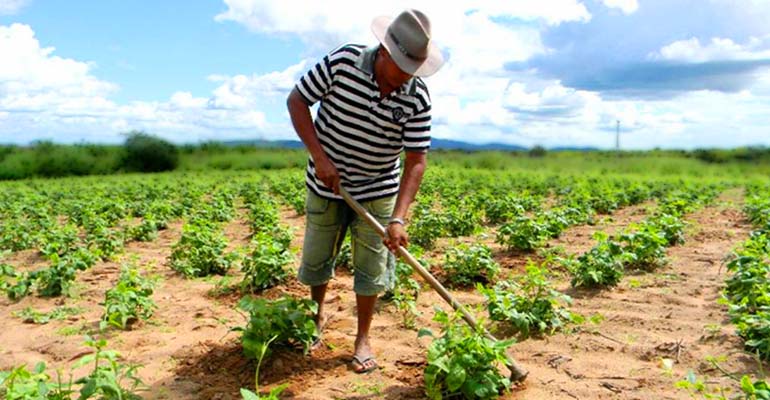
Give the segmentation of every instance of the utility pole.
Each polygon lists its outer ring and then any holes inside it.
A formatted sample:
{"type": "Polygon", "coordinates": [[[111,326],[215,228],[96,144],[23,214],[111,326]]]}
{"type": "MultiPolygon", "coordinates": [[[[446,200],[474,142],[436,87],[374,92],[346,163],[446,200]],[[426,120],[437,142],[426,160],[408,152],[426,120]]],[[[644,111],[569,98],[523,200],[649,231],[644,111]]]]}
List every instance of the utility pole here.
{"type": "Polygon", "coordinates": [[[616,120],[616,149],[619,153],[620,149],[620,121],[618,120],[616,120]]]}

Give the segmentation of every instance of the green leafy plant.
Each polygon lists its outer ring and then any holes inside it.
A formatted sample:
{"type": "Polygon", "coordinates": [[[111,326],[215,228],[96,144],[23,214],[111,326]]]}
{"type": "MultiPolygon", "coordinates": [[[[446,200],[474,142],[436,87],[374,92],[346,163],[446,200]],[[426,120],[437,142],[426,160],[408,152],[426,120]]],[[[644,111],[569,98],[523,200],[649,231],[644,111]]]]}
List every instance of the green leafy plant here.
{"type": "Polygon", "coordinates": [[[468,205],[455,201],[448,205],[444,211],[442,220],[445,224],[444,230],[449,237],[469,236],[477,232],[480,228],[482,220],[481,215],[481,211],[468,205]]]}
{"type": "Polygon", "coordinates": [[[765,377],[759,378],[753,378],[748,375],[737,375],[724,370],[713,357],[708,357],[707,361],[738,386],[739,393],[733,394],[733,387],[719,385],[708,383],[697,377],[693,371],[689,371],[684,379],[676,382],[675,386],[679,389],[686,390],[691,398],[699,398],[710,400],[770,400],[770,385],[765,377]]]}
{"type": "Polygon", "coordinates": [[[721,301],[728,305],[729,314],[732,322],[736,325],[738,335],[744,339],[744,344],[749,351],[757,353],[759,357],[766,360],[770,359],[770,283],[767,278],[770,273],[770,264],[768,260],[770,253],[770,236],[764,232],[756,232],[736,251],[732,260],[727,264],[727,268],[733,275],[726,280],[726,286],[721,301]]]}
{"type": "Polygon", "coordinates": [[[624,263],[629,257],[624,251],[621,243],[611,240],[604,232],[598,232],[594,235],[600,242],[587,252],[579,256],[573,266],[568,266],[572,275],[571,285],[575,287],[588,286],[586,287],[605,286],[614,286],[619,282],[624,272],[624,263]]]}
{"type": "Polygon", "coordinates": [[[136,268],[127,265],[122,268],[121,274],[115,286],[106,292],[101,326],[102,330],[107,326],[112,326],[121,329],[127,329],[129,324],[140,319],[145,320],[149,319],[157,308],[151,297],[153,293],[155,282],[142,276],[136,268]]]}
{"type": "Polygon", "coordinates": [[[460,244],[447,250],[445,261],[443,268],[446,274],[446,279],[451,285],[456,287],[471,286],[478,282],[488,282],[492,280],[499,271],[499,267],[492,257],[491,249],[484,245],[474,245],[460,244]]]}
{"type": "Polygon", "coordinates": [[[243,400],[279,400],[279,395],[289,386],[287,382],[274,388],[266,395],[259,395],[259,373],[260,367],[270,345],[278,336],[274,336],[264,343],[260,344],[257,355],[257,361],[255,371],[255,391],[253,392],[250,390],[242,388],[240,390],[243,400]]]}
{"type": "Polygon", "coordinates": [[[27,296],[34,287],[39,295],[47,297],[52,297],[67,294],[72,283],[76,277],[77,271],[83,271],[91,267],[98,259],[96,255],[85,248],[78,247],[77,249],[61,256],[56,253],[52,253],[49,257],[51,264],[49,267],[34,271],[18,275],[15,283],[7,289],[7,294],[13,301],[27,296]]]}
{"type": "Polygon", "coordinates": [[[0,262],[0,292],[6,293],[13,285],[13,283],[18,274],[15,269],[12,265],[0,262]]]}
{"type": "Polygon", "coordinates": [[[507,246],[509,250],[531,251],[542,246],[551,235],[548,225],[537,219],[526,216],[518,216],[500,227],[497,233],[496,243],[507,246]]]}
{"type": "MultiPolygon", "coordinates": [[[[506,363],[505,351],[514,341],[493,341],[486,337],[482,330],[471,330],[455,316],[451,316],[438,309],[433,320],[442,325],[442,336],[434,339],[428,350],[427,365],[424,374],[426,394],[431,400],[460,397],[468,399],[490,399],[498,397],[500,393],[510,387],[510,381],[499,372],[498,365],[506,363]]],[[[433,335],[430,331],[421,330],[420,336],[433,335]]]]}
{"type": "Polygon", "coordinates": [[[270,229],[275,226],[277,226],[280,220],[280,216],[272,199],[267,196],[254,195],[250,197],[248,207],[248,220],[252,233],[256,234],[256,233],[270,229]]]}
{"type": "Polygon", "coordinates": [[[95,350],[94,354],[85,355],[75,363],[74,368],[79,368],[93,363],[93,368],[88,376],[79,379],[74,382],[81,385],[80,399],[87,399],[97,395],[103,400],[141,400],[140,396],[134,393],[143,383],[136,374],[140,366],[135,364],[124,364],[119,361],[120,354],[116,351],[106,349],[107,340],[87,337],[85,344],[95,350]]]}
{"type": "Polygon", "coordinates": [[[625,267],[631,269],[641,269],[649,271],[663,266],[667,263],[666,254],[666,247],[668,241],[664,233],[655,226],[650,224],[634,225],[629,229],[636,231],[621,234],[618,239],[623,245],[623,250],[628,256],[625,267]]]}
{"type": "Polygon", "coordinates": [[[79,231],[76,225],[71,223],[63,225],[57,225],[44,232],[39,240],[40,244],[39,246],[41,254],[48,257],[55,255],[62,256],[77,248],[78,235],[79,231]]]}
{"type": "Polygon", "coordinates": [[[236,253],[226,253],[227,242],[218,225],[207,220],[194,218],[184,226],[181,238],[173,247],[173,251],[170,257],[172,268],[188,277],[202,277],[216,274],[223,275],[229,270],[232,264],[238,257],[236,253]]]}
{"type": "Polygon", "coordinates": [[[547,268],[529,261],[526,270],[526,274],[519,277],[513,281],[501,281],[491,288],[485,288],[482,284],[477,284],[477,289],[486,297],[487,309],[491,320],[500,321],[510,326],[517,331],[522,339],[534,334],[550,334],[576,319],[564,305],[571,305],[571,298],[553,288],[547,278],[547,268]]]}
{"type": "Polygon", "coordinates": [[[125,242],[124,234],[120,231],[104,227],[99,227],[90,231],[86,239],[89,246],[95,249],[99,258],[106,260],[123,251],[125,242]]]}
{"type": "MultiPolygon", "coordinates": [[[[412,266],[400,259],[397,259],[395,269],[395,284],[389,300],[395,305],[402,317],[402,323],[405,328],[413,330],[416,326],[416,320],[421,314],[417,307],[417,302],[421,289],[420,285],[412,276],[414,272],[412,266]]],[[[424,250],[417,245],[410,245],[409,252],[426,268],[428,263],[421,259],[424,250]]]]}
{"type": "Polygon", "coordinates": [[[137,225],[128,228],[125,234],[128,239],[144,242],[149,242],[155,240],[157,237],[159,228],[161,223],[155,219],[152,215],[145,215],[141,222],[137,225]]]}
{"type": "Polygon", "coordinates": [[[6,399],[11,400],[41,399],[48,400],[71,400],[71,395],[75,393],[72,387],[72,381],[62,382],[60,378],[58,382],[54,382],[48,373],[46,373],[46,366],[44,362],[40,362],[35,365],[32,371],[27,370],[26,365],[19,366],[10,371],[4,371],[0,372],[0,396],[6,399]]]}
{"type": "Polygon", "coordinates": [[[52,320],[63,320],[71,316],[77,315],[85,311],[81,308],[75,307],[57,307],[48,312],[43,312],[35,310],[30,307],[27,307],[22,310],[12,314],[15,316],[22,319],[25,323],[46,324],[52,320]]]}
{"type": "Polygon", "coordinates": [[[97,340],[87,336],[85,344],[93,349],[94,353],[86,355],[77,360],[70,368],[72,371],[93,363],[93,368],[89,374],[74,381],[71,375],[65,382],[61,378],[61,373],[57,371],[58,380],[54,382],[46,370],[45,363],[38,363],[32,371],[27,370],[25,365],[17,367],[10,371],[0,372],[0,396],[10,400],[71,400],[74,394],[79,393],[78,400],[96,399],[105,400],[138,400],[142,398],[136,393],[143,384],[136,374],[140,365],[132,364],[124,364],[120,362],[120,353],[106,349],[106,341],[102,339],[97,340]]]}
{"type": "Polygon", "coordinates": [[[406,227],[410,238],[411,242],[426,249],[432,249],[437,239],[445,234],[444,228],[446,224],[444,216],[437,214],[432,211],[430,203],[418,203],[414,209],[410,224],[406,227]]]}
{"type": "Polygon", "coordinates": [[[243,280],[241,286],[243,290],[254,291],[266,289],[277,285],[284,282],[288,279],[290,272],[287,266],[292,263],[294,259],[286,244],[275,240],[273,236],[266,233],[258,233],[252,240],[252,247],[243,262],[242,267],[244,274],[243,280]]]}
{"type": "Polygon", "coordinates": [[[306,354],[318,333],[314,319],[317,309],[317,304],[309,299],[299,299],[292,297],[284,297],[274,300],[269,300],[261,298],[245,297],[240,300],[238,307],[249,314],[249,322],[245,328],[233,328],[242,333],[242,342],[245,355],[250,358],[257,358],[264,344],[269,343],[301,347],[306,354]]]}
{"type": "Polygon", "coordinates": [[[669,247],[678,244],[683,244],[685,241],[684,230],[686,226],[685,222],[679,216],[664,213],[660,213],[645,224],[653,225],[663,232],[669,247]]]}
{"type": "Polygon", "coordinates": [[[489,198],[485,204],[485,213],[488,224],[498,224],[506,222],[515,217],[523,215],[525,212],[527,203],[522,198],[509,194],[504,196],[489,198]]]}

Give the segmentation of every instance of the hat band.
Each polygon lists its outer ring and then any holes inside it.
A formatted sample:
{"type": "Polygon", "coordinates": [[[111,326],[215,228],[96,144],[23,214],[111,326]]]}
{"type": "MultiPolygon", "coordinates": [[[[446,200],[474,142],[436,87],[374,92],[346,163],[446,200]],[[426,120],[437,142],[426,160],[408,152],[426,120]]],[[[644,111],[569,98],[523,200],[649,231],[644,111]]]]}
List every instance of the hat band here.
{"type": "Polygon", "coordinates": [[[393,33],[394,32],[390,31],[387,33],[394,43],[398,48],[402,54],[411,59],[416,61],[421,62],[427,59],[427,57],[418,57],[411,54],[408,51],[401,43],[393,33]]]}

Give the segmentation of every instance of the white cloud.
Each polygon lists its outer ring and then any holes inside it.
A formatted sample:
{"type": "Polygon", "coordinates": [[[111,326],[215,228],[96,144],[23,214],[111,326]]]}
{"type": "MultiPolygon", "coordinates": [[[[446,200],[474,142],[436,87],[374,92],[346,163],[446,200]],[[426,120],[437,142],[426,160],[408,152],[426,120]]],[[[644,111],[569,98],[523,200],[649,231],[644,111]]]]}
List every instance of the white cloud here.
{"type": "Polygon", "coordinates": [[[5,57],[0,66],[0,93],[3,97],[2,106],[7,109],[22,108],[34,108],[48,106],[57,99],[102,97],[117,89],[116,85],[100,80],[91,75],[92,64],[51,55],[55,49],[51,47],[41,48],[30,26],[21,24],[14,24],[10,26],[0,26],[0,53],[5,57]]]}
{"type": "Polygon", "coordinates": [[[266,74],[249,76],[243,75],[237,75],[232,77],[212,75],[209,80],[222,83],[215,91],[208,104],[213,108],[235,109],[253,107],[260,101],[267,99],[284,98],[293,87],[299,77],[311,64],[309,60],[304,60],[282,71],[272,72],[266,74]]]}
{"type": "Polygon", "coordinates": [[[739,44],[728,38],[713,38],[704,46],[697,37],[674,42],[662,47],[658,52],[650,54],[648,58],[655,60],[666,60],[698,63],[712,61],[739,60],[751,60],[770,59],[770,35],[761,38],[753,37],[743,44],[739,44]]]}
{"type": "Polygon", "coordinates": [[[12,15],[16,14],[30,2],[30,0],[0,0],[0,15],[12,15]]]}
{"type": "MultiPolygon", "coordinates": [[[[451,38],[459,34],[458,27],[463,26],[466,31],[473,29],[472,25],[485,22],[478,20],[480,15],[490,24],[497,25],[504,29],[506,24],[502,22],[493,22],[492,18],[504,18],[543,22],[549,25],[556,25],[565,22],[590,20],[590,14],[581,2],[574,0],[545,0],[537,2],[514,1],[504,2],[489,0],[448,2],[436,0],[413,1],[399,0],[387,2],[364,2],[352,0],[330,0],[322,2],[308,2],[300,0],[284,0],[279,2],[267,0],[224,0],[228,9],[215,17],[217,21],[232,21],[242,24],[254,32],[296,35],[316,50],[327,50],[345,41],[372,42],[373,38],[370,32],[371,19],[378,15],[391,15],[407,8],[417,8],[430,16],[434,35],[438,43],[452,51],[451,38]],[[302,17],[298,17],[297,10],[301,10],[302,17]]],[[[492,35],[479,38],[484,42],[476,42],[477,47],[480,43],[487,44],[504,39],[498,36],[492,35]]]]}
{"type": "Polygon", "coordinates": [[[639,6],[637,0],[601,0],[603,4],[607,7],[612,8],[617,8],[621,10],[625,14],[631,14],[638,10],[639,6]]]}
{"type": "Polygon", "coordinates": [[[176,141],[185,142],[218,138],[256,137],[261,134],[274,135],[281,129],[270,122],[262,108],[278,99],[282,101],[299,73],[303,71],[307,62],[303,61],[284,70],[263,75],[224,77],[211,76],[212,80],[222,82],[209,97],[195,97],[189,92],[181,91],[173,93],[166,102],[132,102],[121,105],[108,98],[119,89],[115,84],[100,79],[93,75],[93,64],[57,56],[53,47],[41,47],[31,27],[19,23],[9,26],[0,26],[0,53],[7,57],[0,65],[0,118],[4,121],[0,131],[0,142],[24,143],[32,139],[47,138],[57,140],[71,138],[87,138],[91,140],[116,142],[122,140],[120,133],[129,130],[146,130],[176,141]]]}

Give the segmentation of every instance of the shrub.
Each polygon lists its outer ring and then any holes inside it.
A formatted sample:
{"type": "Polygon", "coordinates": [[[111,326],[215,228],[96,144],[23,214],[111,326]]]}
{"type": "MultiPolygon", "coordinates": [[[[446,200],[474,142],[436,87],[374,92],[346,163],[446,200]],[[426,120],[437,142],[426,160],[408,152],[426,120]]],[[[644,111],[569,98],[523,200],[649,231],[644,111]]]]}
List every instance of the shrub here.
{"type": "Polygon", "coordinates": [[[542,146],[541,145],[537,145],[533,147],[528,151],[528,155],[531,157],[539,158],[543,157],[547,154],[547,150],[542,146]]]}
{"type": "Polygon", "coordinates": [[[128,134],[128,137],[124,145],[124,155],[122,161],[123,168],[128,171],[143,172],[159,172],[173,170],[179,165],[179,153],[177,148],[172,144],[162,139],[147,134],[142,132],[133,131],[128,134]]]}

